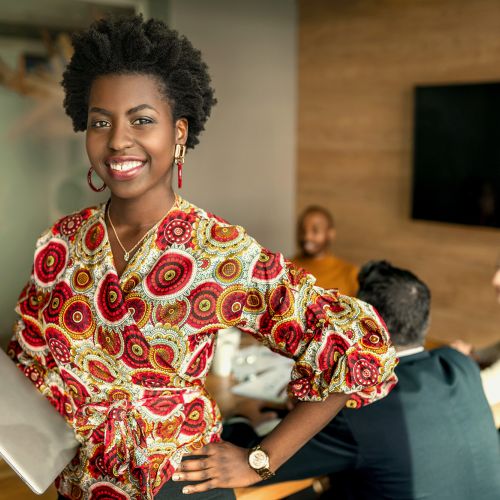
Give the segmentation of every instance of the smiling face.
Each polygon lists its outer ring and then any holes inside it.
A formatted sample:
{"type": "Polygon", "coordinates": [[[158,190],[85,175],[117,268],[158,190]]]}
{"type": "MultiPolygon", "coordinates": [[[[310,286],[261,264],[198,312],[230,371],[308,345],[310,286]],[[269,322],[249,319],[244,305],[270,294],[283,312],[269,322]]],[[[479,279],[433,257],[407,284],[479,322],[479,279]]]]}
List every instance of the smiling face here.
{"type": "Polygon", "coordinates": [[[114,196],[124,199],[154,199],[162,194],[171,192],[171,181],[175,144],[186,144],[188,128],[187,119],[179,119],[174,123],[170,105],[160,91],[158,82],[153,76],[138,74],[100,76],[94,81],[90,90],[86,146],[89,159],[95,171],[103,180],[114,196]]]}
{"type": "Polygon", "coordinates": [[[335,231],[326,216],[322,213],[318,211],[311,211],[303,217],[299,231],[299,240],[301,249],[304,256],[316,258],[324,256],[328,250],[335,237],[335,231]]]}

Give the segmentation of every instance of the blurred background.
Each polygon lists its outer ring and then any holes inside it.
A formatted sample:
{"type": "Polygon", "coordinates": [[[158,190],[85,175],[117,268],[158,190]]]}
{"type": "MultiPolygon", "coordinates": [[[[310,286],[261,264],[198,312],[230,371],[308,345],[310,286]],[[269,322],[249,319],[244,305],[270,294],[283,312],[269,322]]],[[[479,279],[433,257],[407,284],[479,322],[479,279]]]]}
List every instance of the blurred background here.
{"type": "Polygon", "coordinates": [[[290,257],[296,250],[295,229],[297,214],[310,204],[321,205],[334,213],[338,235],[334,254],[360,265],[369,259],[387,259],[397,266],[410,268],[431,287],[433,298],[431,337],[442,342],[460,337],[479,347],[496,341],[500,315],[491,284],[500,251],[498,188],[500,135],[500,3],[496,0],[251,0],[1,0],[0,5],[0,254],[2,265],[0,285],[0,343],[4,346],[11,334],[16,298],[30,272],[35,239],[49,224],[62,215],[106,199],[105,192],[96,197],[86,186],[87,162],[83,134],[75,134],[62,110],[61,73],[71,53],[68,35],[106,13],[138,12],[162,19],[185,35],[202,51],[210,69],[218,101],[198,147],[187,155],[182,197],[244,227],[261,243],[290,257]]]}

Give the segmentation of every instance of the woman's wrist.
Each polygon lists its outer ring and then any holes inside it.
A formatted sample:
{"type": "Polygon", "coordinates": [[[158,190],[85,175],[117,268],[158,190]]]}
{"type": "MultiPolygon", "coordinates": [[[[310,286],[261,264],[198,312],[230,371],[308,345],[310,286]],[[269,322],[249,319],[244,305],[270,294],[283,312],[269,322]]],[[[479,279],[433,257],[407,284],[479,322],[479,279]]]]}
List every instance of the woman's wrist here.
{"type": "Polygon", "coordinates": [[[261,445],[257,445],[248,451],[248,464],[251,469],[257,473],[262,480],[266,480],[270,478],[275,475],[275,472],[271,470],[270,465],[270,459],[269,455],[265,449],[261,445]]]}
{"type": "Polygon", "coordinates": [[[344,407],[349,395],[342,393],[332,393],[326,400],[318,402],[299,402],[271,433],[262,440],[261,445],[264,450],[268,453],[269,459],[269,468],[274,473],[309,440],[315,435],[344,407]]]}

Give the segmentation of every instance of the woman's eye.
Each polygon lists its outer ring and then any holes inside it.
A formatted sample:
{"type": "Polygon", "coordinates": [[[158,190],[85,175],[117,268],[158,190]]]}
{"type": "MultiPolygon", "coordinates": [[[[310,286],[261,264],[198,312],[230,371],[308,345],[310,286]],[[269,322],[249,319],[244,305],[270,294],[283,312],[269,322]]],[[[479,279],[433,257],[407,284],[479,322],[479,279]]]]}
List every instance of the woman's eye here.
{"type": "Polygon", "coordinates": [[[108,122],[104,120],[96,120],[91,123],[91,126],[94,128],[101,128],[109,126],[109,122],[108,122]]]}
{"type": "Polygon", "coordinates": [[[145,125],[153,123],[153,122],[151,119],[143,117],[135,119],[132,123],[134,125],[145,125]]]}

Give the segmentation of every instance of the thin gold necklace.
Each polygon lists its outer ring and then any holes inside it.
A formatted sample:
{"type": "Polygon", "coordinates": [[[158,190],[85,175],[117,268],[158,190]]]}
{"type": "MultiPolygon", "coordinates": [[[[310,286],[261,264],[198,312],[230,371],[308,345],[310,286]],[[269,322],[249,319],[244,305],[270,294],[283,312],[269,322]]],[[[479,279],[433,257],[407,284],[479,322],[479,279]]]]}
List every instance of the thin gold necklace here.
{"type": "Polygon", "coordinates": [[[158,227],[161,222],[171,210],[171,208],[149,229],[146,232],[138,241],[132,248],[127,251],[120,239],[115,228],[110,215],[111,202],[110,200],[107,210],[107,216],[114,234],[118,242],[124,253],[124,258],[125,262],[128,262],[130,255],[143,241],[146,237],[158,227]]]}

